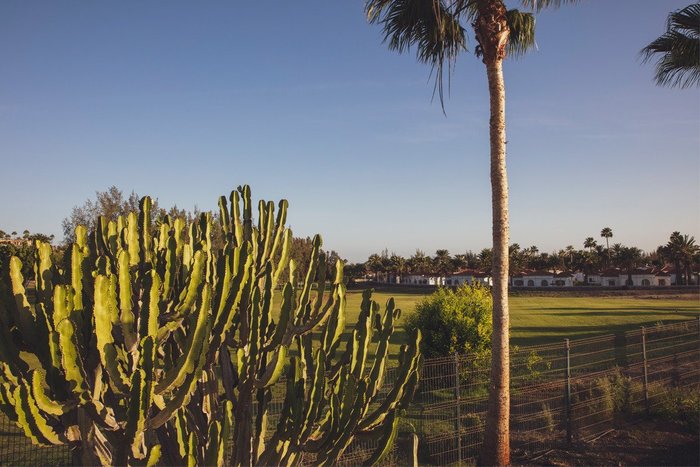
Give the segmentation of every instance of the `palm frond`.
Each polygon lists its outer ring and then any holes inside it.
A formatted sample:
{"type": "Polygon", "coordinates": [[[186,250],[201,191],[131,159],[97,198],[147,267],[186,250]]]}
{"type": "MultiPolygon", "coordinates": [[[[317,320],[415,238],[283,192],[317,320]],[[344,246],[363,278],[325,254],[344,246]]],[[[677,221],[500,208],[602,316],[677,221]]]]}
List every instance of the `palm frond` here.
{"type": "Polygon", "coordinates": [[[540,12],[544,9],[551,8],[558,8],[563,5],[576,3],[580,0],[521,0],[521,4],[525,7],[532,10],[536,12],[540,12]]]}
{"type": "Polygon", "coordinates": [[[452,1],[449,7],[455,17],[463,18],[465,24],[472,23],[475,19],[478,13],[477,0],[452,0],[452,1]]]}
{"type": "Polygon", "coordinates": [[[516,9],[506,11],[506,20],[510,31],[508,47],[508,55],[518,57],[524,54],[529,50],[536,47],[535,36],[535,19],[534,14],[522,12],[516,9]]]}
{"type": "Polygon", "coordinates": [[[466,33],[459,21],[459,17],[440,0],[368,0],[365,5],[365,12],[370,23],[378,23],[383,27],[384,41],[388,43],[390,49],[403,53],[415,46],[418,60],[431,65],[435,81],[434,93],[437,93],[444,111],[444,72],[447,71],[449,88],[449,78],[457,56],[461,51],[466,50],[466,33]]]}
{"type": "Polygon", "coordinates": [[[696,37],[700,36],[700,3],[694,3],[680,10],[670,13],[667,22],[667,30],[676,30],[685,32],[688,35],[692,37],[696,37]]]}
{"type": "Polygon", "coordinates": [[[656,84],[663,86],[677,86],[684,88],[700,83],[700,35],[698,31],[700,27],[700,4],[696,3],[670,14],[667,21],[667,31],[641,50],[642,61],[645,63],[658,56],[655,73],[656,84]]]}

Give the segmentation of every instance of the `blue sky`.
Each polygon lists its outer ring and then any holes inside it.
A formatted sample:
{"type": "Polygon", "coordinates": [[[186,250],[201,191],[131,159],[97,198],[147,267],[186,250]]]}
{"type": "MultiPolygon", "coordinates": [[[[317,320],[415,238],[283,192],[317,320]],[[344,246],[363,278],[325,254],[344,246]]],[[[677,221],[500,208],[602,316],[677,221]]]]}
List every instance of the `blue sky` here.
{"type": "MultiPolygon", "coordinates": [[[[73,207],[112,185],[157,197],[162,205],[215,209],[217,197],[244,183],[250,183],[255,198],[290,199],[290,223],[296,235],[323,234],[326,246],[357,262],[385,248],[407,256],[419,248],[430,254],[444,247],[454,254],[489,247],[491,225],[488,156],[488,99],[484,65],[468,53],[458,59],[444,116],[437,101],[431,101],[430,69],[411,54],[399,55],[383,46],[379,27],[366,24],[361,2],[319,1],[298,2],[72,1],[50,2],[4,0],[0,10],[0,229],[61,234],[60,223],[73,207]]],[[[700,95],[697,88],[681,90],[655,87],[652,64],[640,64],[638,50],[663,32],[667,13],[686,5],[690,0],[591,0],[538,15],[537,51],[506,64],[508,163],[510,181],[512,242],[549,251],[598,236],[602,227],[612,227],[615,241],[649,250],[666,241],[674,229],[700,238],[700,95]]]]}

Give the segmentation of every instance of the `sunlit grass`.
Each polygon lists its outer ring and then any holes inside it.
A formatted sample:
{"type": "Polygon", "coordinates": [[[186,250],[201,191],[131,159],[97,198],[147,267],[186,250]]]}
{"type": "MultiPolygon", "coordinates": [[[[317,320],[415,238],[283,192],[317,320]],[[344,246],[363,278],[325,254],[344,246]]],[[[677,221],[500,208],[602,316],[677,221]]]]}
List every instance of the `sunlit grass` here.
{"type": "MultiPolygon", "coordinates": [[[[691,295],[685,295],[680,297],[660,298],[628,297],[578,297],[556,296],[514,296],[510,298],[511,344],[516,345],[532,345],[562,340],[566,338],[574,339],[621,332],[658,323],[696,319],[700,316],[700,297],[691,295]]],[[[430,292],[421,293],[391,292],[382,291],[373,293],[373,299],[381,305],[383,313],[385,303],[390,297],[394,298],[397,306],[403,310],[397,325],[391,348],[392,355],[398,353],[399,345],[406,342],[407,338],[403,326],[407,315],[413,312],[417,303],[430,292]]],[[[355,323],[359,314],[363,291],[353,290],[347,292],[347,322],[349,327],[355,323]]]]}

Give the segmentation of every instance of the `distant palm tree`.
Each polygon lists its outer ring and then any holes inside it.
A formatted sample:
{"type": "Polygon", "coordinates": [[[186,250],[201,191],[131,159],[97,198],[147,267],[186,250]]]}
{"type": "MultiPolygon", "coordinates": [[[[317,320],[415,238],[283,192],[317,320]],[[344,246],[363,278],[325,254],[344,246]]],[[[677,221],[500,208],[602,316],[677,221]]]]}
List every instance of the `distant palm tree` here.
{"type": "Polygon", "coordinates": [[[480,268],[484,271],[491,270],[493,261],[493,253],[492,249],[488,248],[484,248],[478,255],[479,264],[480,268]]]}
{"type": "Polygon", "coordinates": [[[444,276],[452,272],[453,265],[451,257],[448,250],[444,249],[436,250],[435,258],[433,259],[434,271],[438,274],[444,276]]]}
{"type": "Polygon", "coordinates": [[[683,88],[700,84],[700,3],[693,3],[683,9],[670,13],[667,20],[667,31],[641,50],[644,63],[657,56],[655,79],[658,86],[679,86],[683,88]]]}
{"type": "Polygon", "coordinates": [[[412,273],[421,274],[426,274],[430,273],[432,267],[432,263],[429,257],[425,255],[423,251],[419,250],[416,250],[415,254],[409,258],[408,263],[409,268],[412,273]]]}
{"type": "Polygon", "coordinates": [[[392,254],[390,258],[391,270],[394,274],[399,280],[398,282],[400,283],[402,277],[406,270],[406,260],[401,256],[394,254],[392,254]]]}
{"type": "Polygon", "coordinates": [[[601,230],[601,237],[605,238],[606,242],[606,247],[608,262],[608,266],[610,263],[610,256],[609,239],[613,237],[613,233],[611,228],[607,227],[606,227],[601,230]]]}
{"type": "Polygon", "coordinates": [[[365,263],[367,270],[374,273],[374,281],[378,283],[378,273],[383,270],[383,265],[382,258],[377,254],[372,254],[368,259],[366,263],[365,263]]]}
{"type": "Polygon", "coordinates": [[[454,270],[460,270],[469,267],[469,260],[467,255],[465,254],[457,254],[453,257],[452,261],[454,270]]]}
{"type": "Polygon", "coordinates": [[[568,268],[567,268],[565,263],[565,268],[569,269],[571,269],[573,262],[573,257],[575,250],[575,249],[572,245],[568,245],[565,249],[565,253],[568,258],[569,262],[569,264],[568,268]]]}
{"type": "Polygon", "coordinates": [[[690,284],[692,273],[692,264],[694,259],[700,251],[700,246],[696,245],[694,237],[681,234],[677,231],[672,233],[668,243],[663,249],[664,256],[673,262],[676,275],[676,284],[690,284]]]}
{"type": "MultiPolygon", "coordinates": [[[[616,256],[616,260],[619,266],[623,268],[627,271],[628,277],[626,285],[630,286],[633,285],[632,276],[633,269],[637,266],[642,258],[642,252],[639,248],[633,247],[627,247],[621,246],[617,249],[616,256]]],[[[620,245],[618,243],[614,246],[620,245]]]]}
{"type": "Polygon", "coordinates": [[[584,241],[584,248],[587,248],[591,250],[592,251],[597,245],[597,244],[596,240],[592,237],[587,237],[584,241]]]}
{"type": "Polygon", "coordinates": [[[521,249],[519,243],[515,243],[510,245],[509,250],[509,268],[511,276],[521,271],[523,264],[524,257],[524,253],[521,249]]]}

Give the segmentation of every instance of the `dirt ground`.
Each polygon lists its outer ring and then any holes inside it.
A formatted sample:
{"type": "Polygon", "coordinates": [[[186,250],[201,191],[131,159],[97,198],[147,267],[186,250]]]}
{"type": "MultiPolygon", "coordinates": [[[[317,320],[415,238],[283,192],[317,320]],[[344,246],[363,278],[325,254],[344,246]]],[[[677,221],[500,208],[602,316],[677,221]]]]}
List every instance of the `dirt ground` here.
{"type": "Polygon", "coordinates": [[[542,466],[700,466],[700,436],[688,432],[687,429],[677,424],[663,421],[644,421],[633,424],[625,424],[595,440],[577,443],[566,449],[555,449],[542,456],[519,464],[529,466],[537,465],[542,466]]]}

